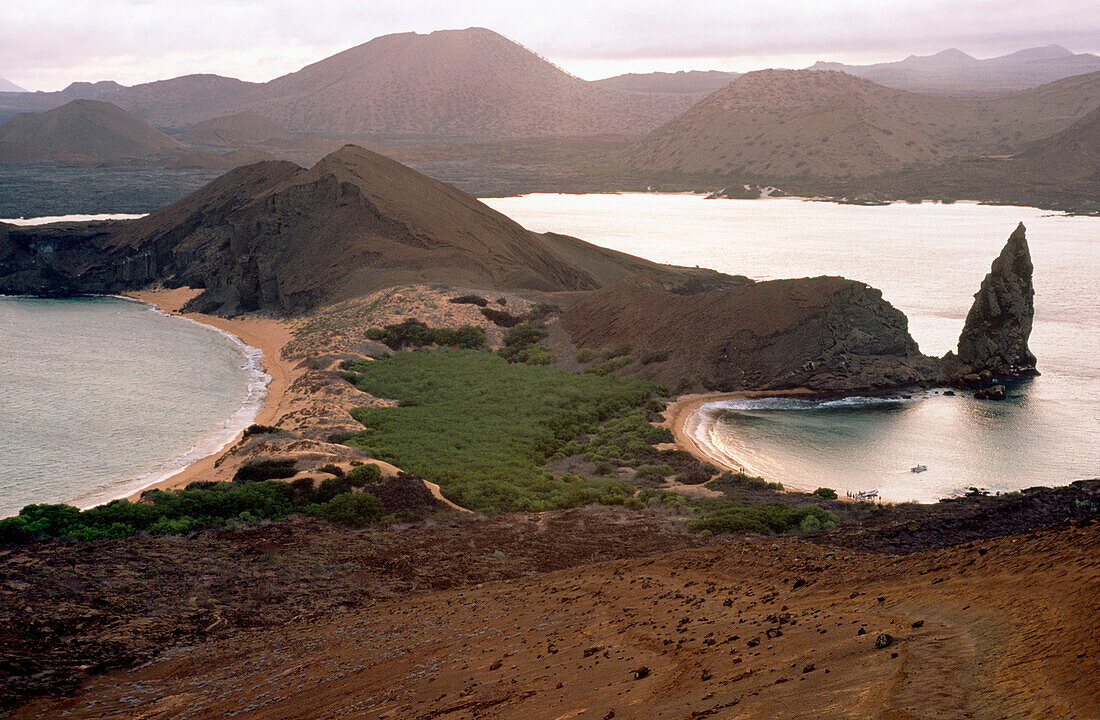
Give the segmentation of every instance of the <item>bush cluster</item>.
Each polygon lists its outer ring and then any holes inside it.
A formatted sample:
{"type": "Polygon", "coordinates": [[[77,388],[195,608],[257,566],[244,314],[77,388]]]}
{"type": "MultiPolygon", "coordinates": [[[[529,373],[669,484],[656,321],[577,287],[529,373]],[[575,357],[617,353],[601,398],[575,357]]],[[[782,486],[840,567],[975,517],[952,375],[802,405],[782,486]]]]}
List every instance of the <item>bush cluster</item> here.
{"type": "MultiPolygon", "coordinates": [[[[616,481],[556,478],[544,469],[545,462],[580,436],[591,434],[625,416],[637,413],[629,422],[633,428],[639,417],[644,424],[651,397],[660,386],[640,379],[571,374],[551,366],[509,363],[492,354],[455,350],[400,354],[390,358],[355,364],[361,389],[374,395],[403,401],[399,408],[361,408],[352,413],[365,429],[346,441],[376,457],[440,484],[447,498],[470,509],[487,511],[540,510],[567,507],[584,502],[621,503],[625,487],[616,481]]],[[[667,437],[657,429],[642,437],[667,437]]]]}
{"type": "Polygon", "coordinates": [[[467,294],[460,296],[448,299],[448,303],[459,304],[467,304],[476,305],[480,307],[486,307],[489,301],[485,298],[475,294],[467,294]]]}
{"type": "MultiPolygon", "coordinates": [[[[292,483],[270,480],[255,482],[192,484],[187,489],[171,491],[154,490],[143,493],[142,502],[118,500],[83,511],[71,506],[60,504],[27,505],[17,516],[0,520],[0,541],[10,542],[42,537],[64,538],[82,541],[122,537],[138,533],[177,534],[237,522],[242,523],[282,519],[293,513],[313,515],[341,523],[358,526],[383,519],[380,501],[367,493],[355,493],[356,500],[345,499],[353,495],[345,482],[336,494],[334,484],[326,487],[327,480],[314,492],[310,478],[303,478],[292,483]]],[[[338,478],[330,478],[338,483],[344,482],[338,478]]]]}
{"type": "Polygon", "coordinates": [[[746,533],[759,534],[776,534],[792,532],[809,532],[836,527],[836,517],[822,508],[814,505],[795,507],[781,503],[765,503],[756,505],[727,505],[714,508],[698,517],[689,519],[686,524],[690,531],[708,534],[746,533]]]}
{"type": "Polygon", "coordinates": [[[272,479],[282,479],[294,476],[297,472],[297,462],[293,459],[261,459],[246,463],[239,468],[234,475],[233,482],[254,482],[272,479]]]}
{"type": "Polygon", "coordinates": [[[515,326],[506,332],[503,339],[503,346],[497,353],[510,363],[523,363],[533,365],[551,365],[555,360],[548,347],[538,342],[547,336],[547,331],[543,323],[538,320],[531,320],[515,326]]]}
{"type": "Polygon", "coordinates": [[[382,343],[393,350],[430,346],[451,347],[467,349],[480,349],[486,347],[487,343],[484,329],[478,326],[466,325],[456,328],[431,328],[420,320],[409,318],[401,323],[389,325],[382,328],[372,328],[365,333],[368,338],[382,343]]]}

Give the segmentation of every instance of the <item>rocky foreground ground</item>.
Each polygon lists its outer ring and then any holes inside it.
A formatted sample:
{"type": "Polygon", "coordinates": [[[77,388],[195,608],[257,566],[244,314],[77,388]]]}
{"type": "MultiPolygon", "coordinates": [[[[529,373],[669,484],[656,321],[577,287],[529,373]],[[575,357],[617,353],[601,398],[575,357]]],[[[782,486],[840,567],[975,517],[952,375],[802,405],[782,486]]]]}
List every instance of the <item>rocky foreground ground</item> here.
{"type": "MultiPolygon", "coordinates": [[[[673,518],[600,508],[480,519],[450,515],[387,530],[351,530],[300,520],[172,538],[135,538],[86,544],[58,543],[4,550],[1,635],[6,678],[4,703],[13,718],[479,718],[905,717],[1090,718],[1100,714],[1100,658],[1094,640],[1100,630],[1100,525],[1094,515],[997,539],[996,515],[979,505],[947,522],[951,537],[924,522],[929,550],[910,552],[920,543],[917,524],[901,516],[886,522],[795,539],[751,537],[708,539],[687,535],[673,518]],[[908,530],[907,555],[843,547],[887,542],[908,530]]],[[[1082,500],[1065,496],[1032,519],[1038,522],[1082,500]]]]}

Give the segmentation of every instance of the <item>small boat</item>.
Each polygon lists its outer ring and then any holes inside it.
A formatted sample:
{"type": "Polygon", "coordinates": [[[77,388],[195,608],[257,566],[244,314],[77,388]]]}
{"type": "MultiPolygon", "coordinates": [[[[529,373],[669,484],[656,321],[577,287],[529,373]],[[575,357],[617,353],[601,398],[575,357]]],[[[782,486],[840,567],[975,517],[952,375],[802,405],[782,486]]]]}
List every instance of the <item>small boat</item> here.
{"type": "Polygon", "coordinates": [[[878,490],[861,491],[855,494],[855,499],[872,499],[877,498],[878,494],[878,490]]]}
{"type": "Polygon", "coordinates": [[[911,472],[916,473],[926,472],[929,468],[925,465],[920,464],[911,468],[911,472]]]}

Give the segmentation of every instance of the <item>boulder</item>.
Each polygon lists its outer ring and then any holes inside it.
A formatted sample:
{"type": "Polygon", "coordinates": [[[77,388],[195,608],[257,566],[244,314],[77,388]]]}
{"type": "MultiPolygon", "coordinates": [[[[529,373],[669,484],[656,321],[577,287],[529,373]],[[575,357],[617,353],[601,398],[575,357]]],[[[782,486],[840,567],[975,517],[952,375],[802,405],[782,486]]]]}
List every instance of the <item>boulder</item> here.
{"type": "Polygon", "coordinates": [[[984,389],[979,390],[973,395],[977,399],[1000,400],[1005,400],[1007,397],[1006,386],[998,384],[984,389]]]}

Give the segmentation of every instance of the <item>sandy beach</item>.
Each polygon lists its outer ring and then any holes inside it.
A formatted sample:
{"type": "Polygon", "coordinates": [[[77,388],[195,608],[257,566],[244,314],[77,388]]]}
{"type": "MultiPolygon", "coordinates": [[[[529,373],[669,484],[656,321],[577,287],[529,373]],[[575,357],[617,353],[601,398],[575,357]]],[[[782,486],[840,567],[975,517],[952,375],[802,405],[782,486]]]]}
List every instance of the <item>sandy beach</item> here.
{"type": "MultiPolygon", "coordinates": [[[[714,447],[700,431],[701,426],[709,420],[701,410],[707,404],[728,400],[768,397],[812,397],[816,393],[804,387],[781,391],[751,391],[699,393],[681,396],[669,404],[664,412],[665,424],[672,431],[676,446],[703,461],[708,462],[722,469],[737,473],[751,471],[736,458],[714,447]]],[[[813,487],[785,483],[788,489],[812,491],[813,487]]]]}
{"type": "MultiPolygon", "coordinates": [[[[124,293],[126,297],[152,304],[164,312],[178,315],[232,334],[245,343],[263,352],[263,368],[270,378],[265,404],[253,422],[260,424],[272,424],[284,414],[290,386],[298,374],[292,363],[282,359],[281,350],[293,338],[290,329],[284,322],[275,319],[252,316],[237,318],[225,318],[197,313],[181,313],[182,307],[201,291],[191,288],[159,289],[124,293]]],[[[239,433],[225,446],[214,453],[183,468],[178,472],[129,496],[130,500],[137,500],[143,490],[180,488],[196,480],[229,480],[229,472],[214,466],[222,451],[240,439],[239,433]]]]}

